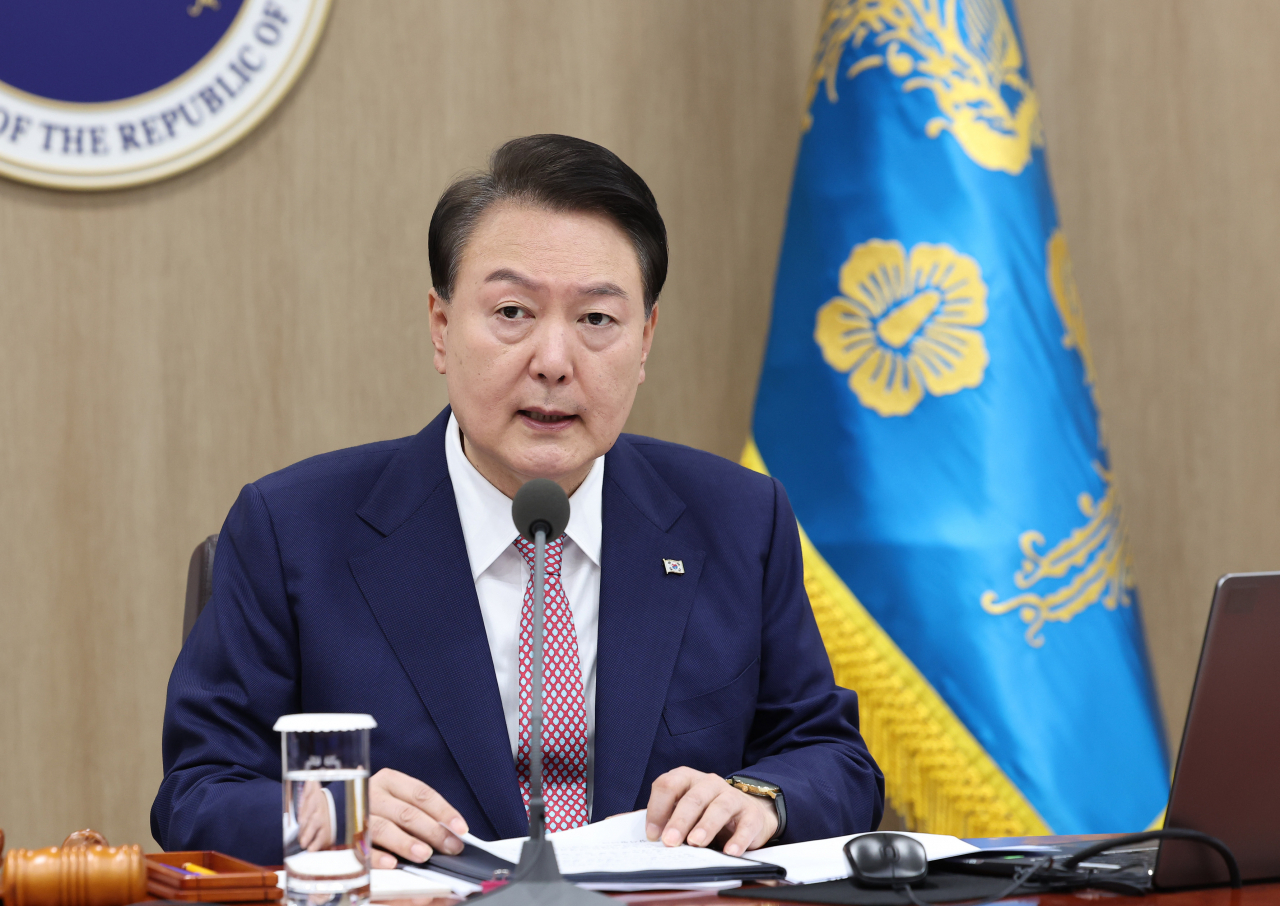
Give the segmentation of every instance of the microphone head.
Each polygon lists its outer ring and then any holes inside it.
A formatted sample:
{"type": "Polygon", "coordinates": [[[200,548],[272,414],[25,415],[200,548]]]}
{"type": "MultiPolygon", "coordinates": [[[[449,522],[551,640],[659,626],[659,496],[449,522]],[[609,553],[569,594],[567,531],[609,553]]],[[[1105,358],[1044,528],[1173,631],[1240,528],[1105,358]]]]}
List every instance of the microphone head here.
{"type": "Polygon", "coordinates": [[[532,543],[539,523],[545,528],[547,541],[553,540],[563,533],[569,522],[571,509],[568,498],[561,486],[550,479],[537,478],[525,483],[513,498],[512,513],[514,524],[522,536],[532,543]]]}

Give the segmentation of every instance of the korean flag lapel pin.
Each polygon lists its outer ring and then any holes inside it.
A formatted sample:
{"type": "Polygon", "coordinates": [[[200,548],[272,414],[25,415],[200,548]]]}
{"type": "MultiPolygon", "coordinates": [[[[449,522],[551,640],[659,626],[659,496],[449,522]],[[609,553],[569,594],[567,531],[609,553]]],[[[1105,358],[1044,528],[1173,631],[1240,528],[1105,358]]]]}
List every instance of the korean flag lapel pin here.
{"type": "Polygon", "coordinates": [[[663,561],[664,570],[666,575],[683,575],[685,571],[682,560],[676,559],[668,559],[664,558],[663,561]]]}

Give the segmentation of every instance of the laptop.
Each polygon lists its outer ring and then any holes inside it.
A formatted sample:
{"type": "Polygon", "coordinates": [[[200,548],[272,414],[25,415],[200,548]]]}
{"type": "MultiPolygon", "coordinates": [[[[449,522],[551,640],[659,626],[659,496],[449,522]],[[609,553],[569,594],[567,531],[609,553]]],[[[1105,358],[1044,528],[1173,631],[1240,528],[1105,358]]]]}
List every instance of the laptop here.
{"type": "MultiPolygon", "coordinates": [[[[1216,585],[1163,827],[1196,830],[1220,839],[1234,853],[1244,882],[1280,879],[1280,573],[1225,574],[1216,585]]],[[[1164,840],[1137,844],[1089,858],[1081,867],[1116,871],[1111,877],[1163,890],[1228,884],[1228,873],[1221,856],[1209,846],[1184,841],[1164,840]]],[[[1003,854],[996,852],[960,860],[959,870],[1011,876],[1017,868],[1040,857],[1041,853],[1003,854]]],[[[1078,851],[1098,841],[1091,840],[1063,847],[1064,852],[1078,851]]]]}
{"type": "MultiPolygon", "coordinates": [[[[1235,855],[1244,882],[1280,879],[1280,573],[1225,574],[1216,586],[1178,758],[1164,827],[1197,830],[1222,840],[1235,855]]],[[[1157,889],[1226,884],[1229,876],[1220,854],[1206,846],[1183,841],[1161,840],[1152,877],[1157,889]]]]}

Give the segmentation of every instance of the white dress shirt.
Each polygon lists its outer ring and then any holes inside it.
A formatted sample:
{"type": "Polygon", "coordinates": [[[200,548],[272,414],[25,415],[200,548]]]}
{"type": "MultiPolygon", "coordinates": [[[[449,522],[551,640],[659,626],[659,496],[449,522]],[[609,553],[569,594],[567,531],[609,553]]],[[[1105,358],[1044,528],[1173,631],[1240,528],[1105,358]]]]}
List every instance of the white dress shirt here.
{"type": "MultiPolygon", "coordinates": [[[[446,459],[498,685],[506,725],[514,759],[519,743],[520,696],[518,651],[524,594],[531,572],[519,550],[512,545],[518,536],[511,515],[512,500],[490,483],[465,456],[458,421],[451,412],[445,439],[446,459]]],[[[588,475],[570,499],[571,514],[563,550],[561,580],[573,614],[583,678],[588,740],[588,806],[591,802],[594,749],[597,638],[599,610],[604,457],[596,458],[588,475]]]]}

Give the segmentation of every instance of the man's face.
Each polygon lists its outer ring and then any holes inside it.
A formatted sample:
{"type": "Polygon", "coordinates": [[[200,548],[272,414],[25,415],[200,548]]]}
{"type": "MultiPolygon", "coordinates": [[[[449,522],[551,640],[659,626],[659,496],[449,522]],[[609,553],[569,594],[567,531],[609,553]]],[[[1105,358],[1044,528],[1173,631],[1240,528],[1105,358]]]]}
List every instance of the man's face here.
{"type": "Polygon", "coordinates": [[[639,261],[629,237],[607,217],[586,213],[557,213],[523,204],[505,203],[494,206],[482,216],[462,254],[452,299],[447,303],[431,290],[430,311],[435,368],[446,376],[450,403],[461,427],[467,457],[489,481],[510,497],[531,477],[551,478],[571,493],[585,477],[594,459],[611,449],[622,429],[641,383],[657,320],[657,307],[646,319],[639,261]]]}

